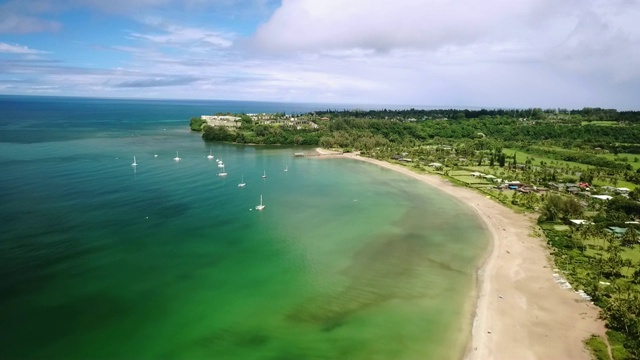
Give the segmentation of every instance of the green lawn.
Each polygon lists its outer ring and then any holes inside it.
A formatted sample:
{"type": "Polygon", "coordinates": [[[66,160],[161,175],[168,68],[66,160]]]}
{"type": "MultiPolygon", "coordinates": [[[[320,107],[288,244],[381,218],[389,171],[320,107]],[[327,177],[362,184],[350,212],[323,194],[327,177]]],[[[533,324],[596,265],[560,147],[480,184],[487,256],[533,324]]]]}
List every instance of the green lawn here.
{"type": "Polygon", "coordinates": [[[536,166],[540,166],[540,161],[543,161],[549,165],[547,166],[552,166],[556,167],[560,166],[569,167],[577,167],[583,169],[594,168],[594,166],[585,164],[554,159],[526,153],[520,150],[504,148],[503,151],[507,157],[508,160],[512,158],[514,153],[516,153],[516,159],[519,164],[524,164],[528,157],[533,159],[532,165],[536,166]],[[550,165],[553,163],[555,165],[550,165]]]}
{"type": "Polygon", "coordinates": [[[631,164],[634,170],[640,168],[640,154],[621,153],[617,155],[617,156],[613,154],[598,154],[597,156],[605,158],[611,160],[615,161],[616,158],[622,158],[626,157],[627,159],[626,163],[631,164]],[[638,158],[638,161],[633,161],[638,158]]]}
{"type": "Polygon", "coordinates": [[[470,171],[466,170],[451,170],[449,173],[450,176],[456,176],[454,177],[461,176],[465,176],[469,175],[470,171]]]}
{"type": "MultiPolygon", "coordinates": [[[[625,247],[620,256],[624,259],[629,259],[636,263],[640,262],[640,246],[638,244],[632,248],[625,247]]],[[[605,248],[609,246],[609,242],[605,240],[597,239],[595,240],[588,240],[584,241],[584,245],[592,245],[598,247],[604,245],[605,248]]],[[[594,256],[599,256],[599,250],[591,249],[590,248],[585,251],[585,255],[594,256]]]]}
{"type": "Polygon", "coordinates": [[[474,177],[470,175],[454,175],[450,173],[449,175],[459,180],[468,184],[477,184],[490,185],[493,184],[489,182],[483,178],[479,177],[474,177]]]}
{"type": "Polygon", "coordinates": [[[583,121],[582,120],[581,125],[586,125],[605,126],[619,126],[619,123],[616,121],[583,121]]]}

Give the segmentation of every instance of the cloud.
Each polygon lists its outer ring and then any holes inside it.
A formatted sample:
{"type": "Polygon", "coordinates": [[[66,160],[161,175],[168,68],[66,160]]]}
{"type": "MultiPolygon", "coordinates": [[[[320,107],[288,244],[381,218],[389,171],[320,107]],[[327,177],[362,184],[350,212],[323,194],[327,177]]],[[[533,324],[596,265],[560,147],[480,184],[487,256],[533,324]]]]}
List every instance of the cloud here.
{"type": "Polygon", "coordinates": [[[125,88],[140,88],[157,87],[178,86],[187,85],[192,83],[198,80],[198,78],[192,77],[165,77],[163,78],[144,78],[128,81],[121,82],[114,85],[114,87],[125,88]]]}
{"type": "MultiPolygon", "coordinates": [[[[244,12],[259,13],[274,7],[274,2],[279,2],[276,0],[107,0],[55,0],[58,2],[66,3],[68,7],[91,9],[106,13],[133,16],[138,16],[142,13],[165,12],[169,9],[169,14],[182,11],[189,12],[194,11],[214,14],[218,14],[222,12],[244,12]]],[[[53,0],[39,0],[42,1],[55,1],[53,0]]]]}
{"type": "Polygon", "coordinates": [[[638,44],[640,40],[640,28],[635,24],[640,16],[640,6],[638,0],[569,0],[560,2],[549,0],[522,0],[517,2],[506,0],[459,0],[454,2],[445,0],[400,0],[392,2],[384,0],[327,0],[320,2],[312,0],[283,0],[282,4],[267,22],[258,28],[251,40],[251,45],[262,50],[316,53],[367,51],[383,53],[399,49],[421,50],[428,54],[454,48],[456,57],[452,61],[475,62],[478,54],[483,59],[490,57],[497,61],[504,61],[549,58],[559,61],[564,57],[604,53],[613,54],[638,44]]]}
{"type": "Polygon", "coordinates": [[[18,45],[13,45],[1,42],[0,43],[0,53],[21,54],[33,55],[34,54],[44,54],[49,52],[38,50],[32,49],[26,46],[18,45]]]}
{"type": "Polygon", "coordinates": [[[507,38],[527,26],[532,18],[545,14],[551,14],[560,7],[550,0],[524,0],[516,2],[505,0],[488,0],[480,2],[472,0],[447,1],[443,0],[400,0],[392,2],[384,0],[352,0],[347,2],[339,0],[328,0],[320,2],[312,0],[284,0],[281,7],[277,9],[269,21],[260,27],[255,34],[255,42],[267,49],[284,50],[299,50],[359,48],[383,51],[400,48],[413,48],[434,49],[444,45],[462,45],[492,39],[497,40],[507,38]]]}
{"type": "Polygon", "coordinates": [[[171,45],[182,45],[205,44],[209,46],[222,47],[228,47],[232,45],[233,34],[195,28],[190,28],[173,25],[168,25],[160,23],[158,25],[163,28],[159,29],[162,33],[156,34],[131,33],[131,37],[142,40],[158,44],[171,45]]]}
{"type": "MultiPolygon", "coordinates": [[[[96,16],[127,28],[105,28],[104,42],[76,44],[63,54],[41,57],[40,45],[49,34],[38,34],[38,43],[26,42],[31,36],[0,44],[0,52],[8,54],[0,63],[0,75],[14,79],[9,85],[13,92],[26,91],[35,86],[54,87],[63,94],[88,96],[210,98],[221,99],[460,106],[545,107],[571,107],[594,106],[638,109],[636,94],[640,93],[640,27],[635,25],[640,15],[640,0],[488,0],[481,2],[470,0],[349,0],[283,0],[281,4],[274,0],[111,0],[11,0],[0,7],[0,21],[9,14],[53,22],[72,10],[96,16]],[[83,50],[83,56],[74,57],[75,50],[83,50]]],[[[36,26],[22,25],[24,32],[36,31],[36,26]]],[[[70,30],[74,24],[65,22],[63,31],[70,30]]],[[[53,31],[53,26],[37,31],[53,31]]]]}
{"type": "Polygon", "coordinates": [[[16,33],[20,34],[51,31],[58,31],[62,26],[59,22],[47,20],[31,16],[26,16],[17,14],[3,13],[0,16],[0,33],[16,33]]]}
{"type": "MultiPolygon", "coordinates": [[[[560,2],[548,0],[488,0],[480,2],[473,0],[399,0],[392,2],[381,0],[328,0],[321,2],[310,0],[283,0],[282,4],[245,44],[257,54],[267,52],[272,56],[298,63],[305,59],[316,64],[316,69],[330,76],[349,73],[350,77],[365,79],[376,84],[367,94],[371,99],[407,103],[495,106],[592,106],[605,103],[628,108],[632,102],[628,90],[640,91],[640,28],[636,24],[640,14],[640,0],[568,0],[560,2]]],[[[345,87],[334,93],[355,94],[357,89],[345,87]]]]}

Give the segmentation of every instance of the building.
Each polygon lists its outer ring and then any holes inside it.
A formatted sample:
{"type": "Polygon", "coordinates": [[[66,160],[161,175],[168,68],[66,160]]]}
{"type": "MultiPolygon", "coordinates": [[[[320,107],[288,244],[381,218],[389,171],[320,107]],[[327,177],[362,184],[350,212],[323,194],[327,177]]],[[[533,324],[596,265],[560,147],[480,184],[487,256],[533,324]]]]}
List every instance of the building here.
{"type": "Polygon", "coordinates": [[[591,195],[591,197],[602,200],[609,200],[613,198],[612,196],[608,195],[591,195]]]}
{"type": "Polygon", "coordinates": [[[207,115],[201,115],[201,119],[206,121],[207,124],[211,126],[235,127],[239,127],[241,124],[241,117],[229,116],[207,115]]]}
{"type": "Polygon", "coordinates": [[[592,224],[594,223],[587,221],[589,220],[579,219],[569,219],[570,223],[574,225],[585,225],[592,224]]]}

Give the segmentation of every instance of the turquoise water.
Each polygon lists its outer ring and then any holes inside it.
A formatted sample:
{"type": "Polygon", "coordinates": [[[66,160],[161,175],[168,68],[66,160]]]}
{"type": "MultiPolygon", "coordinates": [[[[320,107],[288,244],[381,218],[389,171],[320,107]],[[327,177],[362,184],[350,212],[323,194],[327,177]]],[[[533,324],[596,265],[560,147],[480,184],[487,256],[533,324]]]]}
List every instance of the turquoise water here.
{"type": "Polygon", "coordinates": [[[309,111],[300,104],[213,102],[166,102],[0,97],[0,222],[3,228],[0,237],[0,359],[45,358],[84,359],[88,358],[347,359],[443,359],[460,357],[468,329],[475,268],[488,238],[479,221],[461,204],[414,180],[372,165],[344,159],[330,160],[292,158],[300,148],[254,147],[206,143],[187,129],[190,116],[221,111],[309,111]],[[216,162],[206,158],[210,151],[224,161],[228,177],[219,177],[216,162]],[[254,211],[263,194],[265,211],[254,211]],[[237,188],[242,175],[247,187],[237,188]],[[179,150],[181,162],[172,161],[179,150]],[[135,155],[139,166],[130,166],[135,155]]]}

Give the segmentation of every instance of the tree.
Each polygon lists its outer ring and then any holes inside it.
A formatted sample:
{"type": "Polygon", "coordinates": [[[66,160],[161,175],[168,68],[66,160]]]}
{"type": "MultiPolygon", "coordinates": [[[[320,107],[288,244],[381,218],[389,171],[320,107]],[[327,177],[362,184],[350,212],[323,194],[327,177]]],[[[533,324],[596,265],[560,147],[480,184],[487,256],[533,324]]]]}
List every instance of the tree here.
{"type": "Polygon", "coordinates": [[[506,158],[505,154],[502,152],[501,151],[498,155],[498,163],[500,167],[504,167],[505,166],[506,158]]]}
{"type": "Polygon", "coordinates": [[[556,194],[550,194],[546,199],[545,203],[542,206],[541,212],[543,217],[548,221],[567,220],[571,217],[581,217],[584,210],[581,204],[573,198],[565,198],[556,194]]]}
{"type": "Polygon", "coordinates": [[[640,285],[640,262],[635,265],[636,268],[632,276],[632,283],[637,284],[635,285],[640,285]]]}
{"type": "Polygon", "coordinates": [[[193,131],[200,131],[204,130],[202,128],[206,121],[199,117],[192,117],[190,120],[190,129],[193,131]]]}
{"type": "Polygon", "coordinates": [[[621,238],[621,243],[623,246],[632,247],[638,244],[640,237],[637,230],[633,227],[629,227],[624,233],[621,238]]]}

